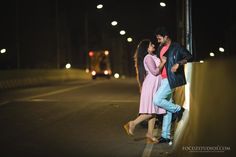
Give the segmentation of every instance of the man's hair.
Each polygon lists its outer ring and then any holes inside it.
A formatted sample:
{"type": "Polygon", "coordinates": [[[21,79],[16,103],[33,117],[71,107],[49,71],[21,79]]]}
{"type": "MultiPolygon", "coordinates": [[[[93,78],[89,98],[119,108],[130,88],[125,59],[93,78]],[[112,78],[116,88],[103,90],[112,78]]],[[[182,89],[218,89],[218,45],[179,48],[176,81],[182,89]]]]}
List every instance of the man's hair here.
{"type": "Polygon", "coordinates": [[[165,36],[169,36],[169,33],[167,29],[165,28],[167,27],[159,27],[155,29],[155,35],[160,35],[164,37],[165,36]]]}

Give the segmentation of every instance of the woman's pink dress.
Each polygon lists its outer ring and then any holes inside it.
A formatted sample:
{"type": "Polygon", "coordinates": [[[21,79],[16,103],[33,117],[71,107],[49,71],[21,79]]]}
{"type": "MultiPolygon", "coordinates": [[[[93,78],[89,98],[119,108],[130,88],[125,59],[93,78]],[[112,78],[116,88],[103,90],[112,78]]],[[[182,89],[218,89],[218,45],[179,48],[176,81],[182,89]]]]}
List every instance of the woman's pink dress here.
{"type": "Polygon", "coordinates": [[[146,72],[146,76],[142,85],[140,100],[140,104],[139,113],[154,114],[162,114],[166,113],[166,110],[156,106],[154,106],[153,101],[153,97],[156,92],[160,86],[161,82],[161,75],[160,75],[158,70],[156,70],[160,63],[160,59],[155,55],[153,55],[147,54],[144,59],[144,61],[143,61],[146,72]]]}

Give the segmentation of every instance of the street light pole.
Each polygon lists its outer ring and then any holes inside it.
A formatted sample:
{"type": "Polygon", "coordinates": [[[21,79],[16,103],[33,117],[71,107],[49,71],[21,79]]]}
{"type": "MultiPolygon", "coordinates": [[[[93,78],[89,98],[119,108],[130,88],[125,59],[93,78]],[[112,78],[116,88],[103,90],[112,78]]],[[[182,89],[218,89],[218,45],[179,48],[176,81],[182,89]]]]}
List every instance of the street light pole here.
{"type": "Polygon", "coordinates": [[[60,69],[60,40],[58,39],[60,39],[59,24],[58,8],[58,0],[56,0],[56,47],[57,61],[56,60],[57,64],[56,62],[57,68],[58,69],[60,69]]]}
{"type": "Polygon", "coordinates": [[[84,23],[85,35],[84,33],[85,37],[85,45],[86,59],[86,69],[90,68],[89,67],[89,62],[88,64],[89,60],[88,52],[89,50],[88,49],[89,45],[88,47],[89,43],[88,44],[89,40],[88,37],[89,39],[88,32],[88,11],[86,8],[85,15],[84,23]]]}
{"type": "Polygon", "coordinates": [[[16,45],[17,59],[17,69],[20,69],[20,50],[19,35],[19,22],[18,11],[19,13],[18,8],[18,0],[16,0],[16,9],[15,7],[16,11],[15,9],[16,15],[16,45]]]}
{"type": "Polygon", "coordinates": [[[185,6],[186,22],[186,26],[185,24],[186,28],[185,28],[186,30],[186,48],[192,53],[193,53],[192,50],[192,17],[191,0],[186,0],[185,6]]]}

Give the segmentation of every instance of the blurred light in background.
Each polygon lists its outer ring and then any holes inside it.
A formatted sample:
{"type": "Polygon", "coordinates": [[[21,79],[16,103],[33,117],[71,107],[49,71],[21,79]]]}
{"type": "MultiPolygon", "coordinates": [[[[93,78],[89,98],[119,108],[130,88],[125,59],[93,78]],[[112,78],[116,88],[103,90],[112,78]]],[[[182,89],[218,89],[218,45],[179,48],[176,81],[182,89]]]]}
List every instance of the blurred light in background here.
{"type": "Polygon", "coordinates": [[[128,38],[127,39],[128,42],[132,42],[134,40],[130,37],[128,38]]]}
{"type": "Polygon", "coordinates": [[[123,30],[121,30],[120,33],[121,35],[125,35],[127,33],[123,30]]]}
{"type": "Polygon", "coordinates": [[[166,7],[166,3],[162,2],[160,2],[160,6],[162,7],[166,7]]]}
{"type": "Polygon", "coordinates": [[[69,63],[67,63],[65,67],[67,68],[65,69],[70,69],[71,68],[71,64],[69,63]]]}
{"type": "Polygon", "coordinates": [[[90,51],[89,54],[90,58],[91,57],[94,55],[93,51],[90,51]]]}
{"type": "Polygon", "coordinates": [[[224,52],[224,48],[223,47],[219,47],[219,51],[222,52],[224,52]]]}
{"type": "Polygon", "coordinates": [[[204,61],[202,60],[200,60],[200,63],[204,63],[204,61]]]}
{"type": "Polygon", "coordinates": [[[1,54],[6,53],[6,49],[1,49],[0,53],[1,51],[1,54]]]}
{"type": "Polygon", "coordinates": [[[121,78],[124,79],[127,77],[124,75],[122,75],[121,78]]]}
{"type": "Polygon", "coordinates": [[[104,53],[106,54],[104,55],[109,55],[109,51],[106,50],[104,53]]]}
{"type": "Polygon", "coordinates": [[[87,67],[85,71],[87,73],[89,73],[89,69],[87,67]]]}
{"type": "Polygon", "coordinates": [[[102,9],[103,7],[103,5],[102,4],[98,4],[97,7],[97,9],[102,9]]]}
{"type": "Polygon", "coordinates": [[[115,26],[119,23],[116,21],[112,21],[111,24],[113,26],[115,26]]]}
{"type": "Polygon", "coordinates": [[[115,73],[114,76],[114,78],[118,79],[119,78],[119,74],[117,73],[115,73]]]}
{"type": "Polygon", "coordinates": [[[213,57],[216,55],[212,52],[210,52],[210,56],[213,57]]]}
{"type": "Polygon", "coordinates": [[[91,73],[94,77],[96,75],[96,71],[92,71],[91,73]]]}
{"type": "Polygon", "coordinates": [[[108,70],[105,70],[104,73],[106,75],[110,74],[109,73],[108,70]]]}

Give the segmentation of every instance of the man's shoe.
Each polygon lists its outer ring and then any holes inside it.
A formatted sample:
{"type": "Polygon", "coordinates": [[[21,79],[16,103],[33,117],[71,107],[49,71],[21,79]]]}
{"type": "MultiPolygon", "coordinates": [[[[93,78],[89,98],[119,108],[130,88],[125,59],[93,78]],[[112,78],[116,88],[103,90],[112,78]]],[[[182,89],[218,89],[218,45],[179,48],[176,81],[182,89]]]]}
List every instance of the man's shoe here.
{"type": "Polygon", "coordinates": [[[161,137],[159,138],[157,143],[169,143],[171,140],[168,138],[161,137]]]}
{"type": "Polygon", "coordinates": [[[177,118],[177,122],[178,122],[182,119],[183,113],[185,110],[182,106],[180,110],[181,111],[176,112],[177,118]]]}

